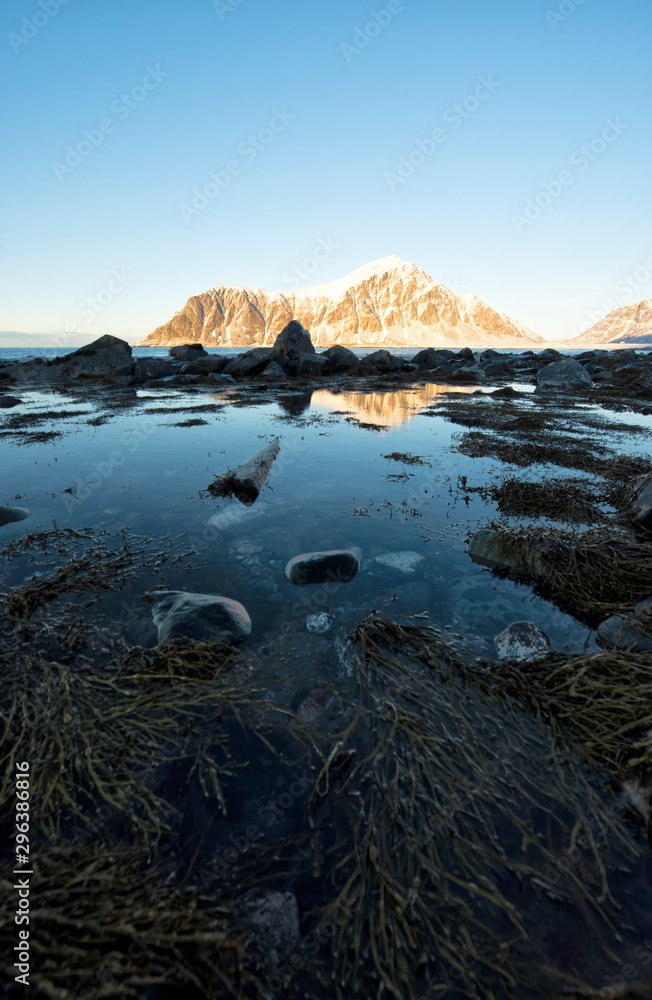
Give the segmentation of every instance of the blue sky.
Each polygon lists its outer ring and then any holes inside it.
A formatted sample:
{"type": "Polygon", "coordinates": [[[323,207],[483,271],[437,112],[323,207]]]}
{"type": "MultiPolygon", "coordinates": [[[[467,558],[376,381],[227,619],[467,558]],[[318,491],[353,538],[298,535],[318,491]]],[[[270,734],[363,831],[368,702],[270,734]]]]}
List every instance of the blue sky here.
{"type": "Polygon", "coordinates": [[[6,0],[0,13],[3,155],[0,160],[0,330],[30,333],[72,330],[97,336],[108,332],[136,342],[183,307],[188,297],[221,283],[282,289],[322,240],[331,249],[304,284],[330,281],[375,258],[397,253],[461,292],[472,292],[552,340],[583,331],[613,307],[652,297],[652,231],[649,37],[652,19],[650,1],[547,0],[417,0],[369,2],[213,0],[6,0]]]}

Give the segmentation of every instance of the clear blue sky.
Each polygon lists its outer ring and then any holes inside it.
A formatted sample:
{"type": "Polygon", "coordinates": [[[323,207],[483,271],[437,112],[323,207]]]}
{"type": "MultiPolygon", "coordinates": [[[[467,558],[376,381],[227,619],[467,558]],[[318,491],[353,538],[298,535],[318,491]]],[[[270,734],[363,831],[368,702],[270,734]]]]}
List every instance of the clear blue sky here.
{"type": "Polygon", "coordinates": [[[413,0],[371,3],[340,0],[226,0],[216,8],[210,0],[70,0],[5,0],[0,13],[3,154],[0,160],[0,330],[33,333],[76,327],[95,336],[110,332],[135,342],[183,307],[188,297],[221,283],[275,288],[288,287],[287,272],[311,255],[320,240],[337,245],[303,285],[332,280],[370,260],[396,253],[460,291],[471,291],[551,339],[578,332],[605,313],[605,304],[622,305],[652,296],[650,0],[585,0],[580,4],[551,0],[413,0]],[[229,186],[191,216],[193,192],[232,165],[229,186]],[[435,149],[402,184],[396,180],[397,167],[437,128],[435,149]],[[66,150],[83,142],[89,131],[92,153],[67,170],[66,150]],[[567,170],[559,198],[547,196],[543,185],[567,170]],[[546,210],[524,223],[527,200],[539,197],[546,210]],[[367,31],[373,8],[384,24],[367,31]],[[575,152],[595,141],[590,160],[575,152]],[[631,291],[620,282],[639,268],[631,291]],[[491,83],[474,98],[481,76],[491,83]],[[464,119],[451,109],[466,102],[464,119]],[[600,138],[610,118],[617,128],[600,138]]]}

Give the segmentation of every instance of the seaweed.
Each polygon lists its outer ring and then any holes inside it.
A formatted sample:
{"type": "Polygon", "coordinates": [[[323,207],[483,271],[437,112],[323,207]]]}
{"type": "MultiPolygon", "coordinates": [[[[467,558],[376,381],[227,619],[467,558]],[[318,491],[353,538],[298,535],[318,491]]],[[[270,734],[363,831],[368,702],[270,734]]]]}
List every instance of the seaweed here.
{"type": "MultiPolygon", "coordinates": [[[[184,995],[212,1000],[224,997],[241,997],[246,983],[253,983],[264,962],[244,929],[232,927],[230,907],[211,905],[190,888],[179,892],[165,878],[163,872],[147,866],[147,856],[135,848],[96,844],[51,846],[40,851],[34,862],[30,932],[30,995],[47,1000],[76,1000],[92,996],[120,1000],[162,995],[151,991],[158,988],[185,990],[184,995]]],[[[0,921],[0,933],[7,979],[13,981],[8,996],[23,996],[25,987],[13,983],[15,970],[9,967],[17,937],[13,917],[5,914],[0,921]]],[[[12,893],[10,878],[0,876],[0,885],[7,899],[12,893]]]]}
{"type": "Polygon", "coordinates": [[[488,997],[509,996],[517,985],[521,996],[534,997],[568,988],[587,988],[579,979],[546,963],[532,939],[547,898],[563,901],[566,910],[584,919],[596,969],[606,969],[619,939],[619,912],[610,887],[611,853],[637,857],[641,850],[613,809],[596,791],[572,743],[531,715],[531,702],[509,700],[484,666],[470,664],[464,651],[447,644],[436,629],[401,625],[372,614],[349,637],[359,649],[354,699],[358,714],[327,757],[313,794],[315,839],[325,842],[331,826],[334,845],[326,848],[323,865],[332,884],[332,898],[322,915],[322,926],[347,912],[334,937],[332,990],[339,999],[349,995],[353,984],[363,996],[409,998],[423,996],[488,997]],[[580,836],[587,847],[580,866],[570,869],[565,883],[552,890],[540,872],[561,854],[562,845],[576,845],[580,836]],[[529,880],[539,897],[535,922],[522,889],[529,880]],[[474,681],[487,678],[482,694],[474,681]],[[454,980],[444,973],[455,968],[454,980]]]}

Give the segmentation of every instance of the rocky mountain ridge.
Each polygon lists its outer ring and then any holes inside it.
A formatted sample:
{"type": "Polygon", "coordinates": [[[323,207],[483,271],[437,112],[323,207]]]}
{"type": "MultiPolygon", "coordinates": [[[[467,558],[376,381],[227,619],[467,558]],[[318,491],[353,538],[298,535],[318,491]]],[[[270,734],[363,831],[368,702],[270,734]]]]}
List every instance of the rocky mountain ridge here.
{"type": "Polygon", "coordinates": [[[652,299],[647,299],[636,303],[615,309],[589,330],[569,343],[574,345],[595,344],[603,344],[652,345],[652,299]]]}
{"type": "Polygon", "coordinates": [[[290,321],[296,320],[310,331],[315,347],[423,347],[502,346],[525,347],[542,344],[544,340],[521,324],[497,312],[473,294],[461,295],[434,280],[417,266],[391,256],[364,266],[339,281],[288,292],[221,286],[190,298],[183,310],[147,337],[139,346],[171,346],[192,342],[215,347],[270,347],[278,334],[290,321]]]}

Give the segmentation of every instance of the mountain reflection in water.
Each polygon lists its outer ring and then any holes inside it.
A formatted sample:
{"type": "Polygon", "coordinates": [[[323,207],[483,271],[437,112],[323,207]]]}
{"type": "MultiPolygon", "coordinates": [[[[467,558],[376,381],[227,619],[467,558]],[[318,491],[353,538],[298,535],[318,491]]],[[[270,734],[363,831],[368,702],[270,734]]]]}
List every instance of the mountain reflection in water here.
{"type": "Polygon", "coordinates": [[[407,390],[369,393],[357,392],[344,392],[335,394],[327,390],[320,390],[312,393],[312,407],[333,412],[344,412],[349,413],[361,421],[387,427],[398,427],[410,420],[439,397],[455,393],[470,394],[478,391],[478,386],[456,386],[430,384],[407,390]]]}

